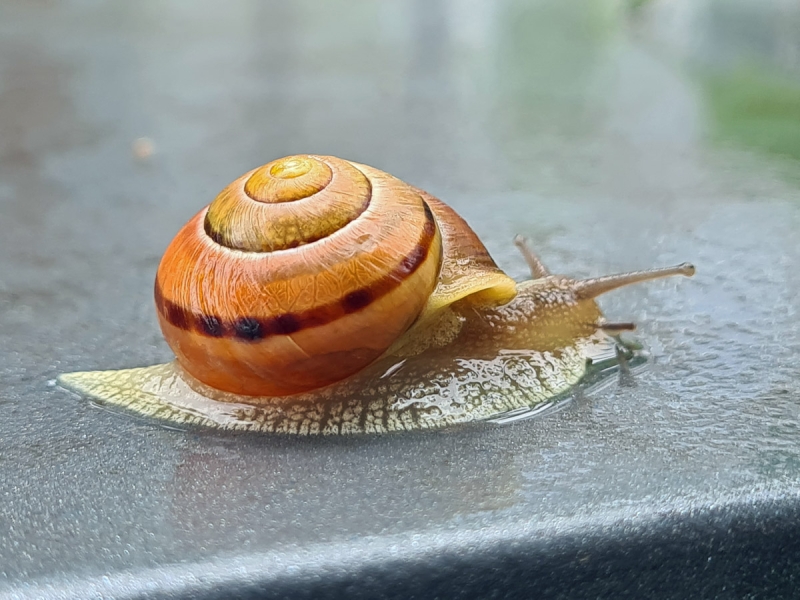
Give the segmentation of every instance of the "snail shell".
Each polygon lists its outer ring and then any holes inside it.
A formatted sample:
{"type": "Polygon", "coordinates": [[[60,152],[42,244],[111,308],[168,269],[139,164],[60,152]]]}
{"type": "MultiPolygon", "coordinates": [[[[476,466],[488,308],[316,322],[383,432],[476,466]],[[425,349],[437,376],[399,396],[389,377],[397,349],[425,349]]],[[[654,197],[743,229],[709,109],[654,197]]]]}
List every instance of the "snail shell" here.
{"type": "Polygon", "coordinates": [[[607,290],[647,279],[695,272],[691,265],[578,281],[551,275],[527,246],[520,243],[534,280],[518,284],[499,269],[474,232],[451,208],[432,196],[372,167],[327,156],[301,155],[276,160],[238,178],[184,226],[166,250],[156,275],[155,298],[159,323],[177,362],[142,369],[62,375],[61,384],[102,400],[179,421],[238,428],[305,433],[338,433],[435,427],[484,418],[548,400],[570,389],[585,373],[587,360],[613,354],[615,326],[605,322],[593,298],[607,290]]]}
{"type": "Polygon", "coordinates": [[[297,156],[274,161],[237,179],[180,231],[163,256],[156,278],[156,303],[162,331],[182,367],[198,380],[216,389],[252,396],[283,396],[322,387],[357,373],[384,353],[416,320],[429,301],[439,307],[493,287],[505,302],[514,296],[515,283],[498,269],[473,233],[452,210],[384,172],[332,157],[297,156]],[[441,236],[462,237],[457,255],[443,257],[441,236]],[[443,261],[448,285],[435,292],[443,261]]]}

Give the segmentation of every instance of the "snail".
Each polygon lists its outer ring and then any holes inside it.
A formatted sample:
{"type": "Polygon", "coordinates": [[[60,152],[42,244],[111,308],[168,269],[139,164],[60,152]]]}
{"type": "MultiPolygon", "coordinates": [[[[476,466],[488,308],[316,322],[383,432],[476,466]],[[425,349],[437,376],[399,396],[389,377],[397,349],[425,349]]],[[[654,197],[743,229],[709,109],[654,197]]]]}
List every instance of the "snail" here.
{"type": "Polygon", "coordinates": [[[607,323],[594,299],[607,291],[641,281],[695,272],[691,264],[582,280],[551,274],[522,237],[515,240],[531,270],[532,279],[518,283],[499,269],[475,233],[454,210],[433,196],[375,168],[329,156],[297,155],[273,161],[236,179],[182,228],[166,250],[156,273],[155,302],[160,327],[177,360],[145,368],[63,374],[58,382],[90,397],[176,422],[231,428],[306,434],[376,432],[430,428],[485,419],[545,402],[569,391],[586,374],[587,364],[614,355],[617,334],[633,325],[607,323]]]}

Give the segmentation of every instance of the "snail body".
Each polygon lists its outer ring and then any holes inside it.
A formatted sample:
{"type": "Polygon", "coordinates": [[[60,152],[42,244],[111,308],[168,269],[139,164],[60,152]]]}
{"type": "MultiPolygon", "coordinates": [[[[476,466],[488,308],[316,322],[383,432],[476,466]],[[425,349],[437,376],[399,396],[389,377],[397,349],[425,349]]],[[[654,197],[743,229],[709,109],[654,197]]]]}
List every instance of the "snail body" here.
{"type": "Polygon", "coordinates": [[[337,433],[425,428],[482,419],[507,411],[535,405],[569,390],[585,373],[587,360],[613,353],[615,326],[605,322],[594,298],[605,291],[639,281],[677,274],[692,275],[692,265],[579,281],[551,275],[525,244],[520,244],[534,279],[519,284],[502,272],[467,223],[442,201],[377,169],[333,157],[302,155],[276,160],[237,179],[184,226],[167,249],[156,274],[155,299],[159,323],[177,361],[148,368],[61,375],[61,384],[99,399],[177,421],[236,428],[303,433],[337,433]]]}

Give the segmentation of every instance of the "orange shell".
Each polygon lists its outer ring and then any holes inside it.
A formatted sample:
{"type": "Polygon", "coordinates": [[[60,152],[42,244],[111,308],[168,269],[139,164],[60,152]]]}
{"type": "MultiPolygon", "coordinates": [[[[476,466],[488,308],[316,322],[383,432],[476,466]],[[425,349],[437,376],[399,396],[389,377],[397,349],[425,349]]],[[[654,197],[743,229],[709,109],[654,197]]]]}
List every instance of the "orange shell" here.
{"type": "MultiPolygon", "coordinates": [[[[155,291],[159,322],[166,339],[183,368],[200,381],[220,390],[251,396],[282,396],[318,388],[348,377],[377,359],[426,311],[439,309],[430,303],[438,287],[446,290],[442,307],[468,294],[458,291],[459,268],[453,260],[442,265],[442,229],[448,244],[464,241],[479,270],[488,272],[487,289],[500,277],[507,288],[509,280],[496,266],[463,220],[441,202],[387,174],[369,167],[327,156],[304,155],[280,159],[238,178],[183,228],[169,246],[158,269],[155,291]],[[440,286],[440,270],[458,290],[440,286]]],[[[513,296],[513,282],[505,292],[506,300],[513,296]]]]}

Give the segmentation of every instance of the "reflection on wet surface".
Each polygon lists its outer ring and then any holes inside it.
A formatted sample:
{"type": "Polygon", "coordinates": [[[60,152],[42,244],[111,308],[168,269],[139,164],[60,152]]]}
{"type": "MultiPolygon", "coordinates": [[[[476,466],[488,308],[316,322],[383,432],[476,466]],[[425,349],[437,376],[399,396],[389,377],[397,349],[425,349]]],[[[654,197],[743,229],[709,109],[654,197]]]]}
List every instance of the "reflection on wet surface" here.
{"type": "MultiPolygon", "coordinates": [[[[716,123],[714,97],[695,64],[722,76],[728,66],[702,58],[723,53],[733,30],[762,22],[747,17],[766,3],[747,3],[743,18],[720,2],[646,2],[631,15],[609,3],[486,2],[462,6],[452,2],[296,3],[109,4],[5,2],[0,23],[0,275],[0,520],[13,524],[0,547],[4,575],[13,581],[62,573],[101,573],[323,541],[453,530],[519,531],[519,523],[558,527],[601,523],[612,515],[636,519],[737,498],[795,496],[800,454],[797,447],[800,260],[800,200],[792,151],[773,152],[727,111],[728,125],[716,123]],[[171,357],[158,332],[150,295],[158,258],[178,227],[239,173],[278,156],[311,151],[367,162],[431,191],[454,206],[472,224],[502,267],[519,279],[527,270],[509,242],[517,232],[531,237],[556,270],[580,276],[693,260],[699,275],[687,286],[670,281],[617,293],[601,301],[609,320],[635,321],[653,359],[634,387],[605,389],[550,415],[505,426],[349,441],[276,439],[170,429],[105,410],[47,384],[58,372],[159,363],[171,357]],[[144,136],[158,149],[146,162],[133,159],[130,145],[144,136]]],[[[796,29],[787,28],[778,53],[750,51],[747,60],[762,61],[793,101],[796,29]]],[[[777,1],[778,22],[791,23],[797,12],[777,1]]]]}

